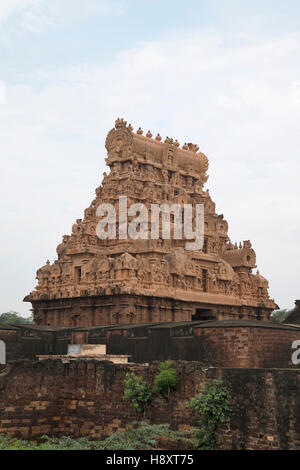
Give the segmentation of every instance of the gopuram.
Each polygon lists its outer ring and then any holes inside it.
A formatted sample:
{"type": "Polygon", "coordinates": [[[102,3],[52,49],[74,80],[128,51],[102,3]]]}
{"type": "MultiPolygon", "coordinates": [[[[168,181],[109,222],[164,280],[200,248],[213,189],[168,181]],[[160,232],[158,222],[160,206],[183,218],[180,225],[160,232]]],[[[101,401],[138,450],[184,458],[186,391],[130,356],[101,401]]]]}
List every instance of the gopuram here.
{"type": "MultiPolygon", "coordinates": [[[[62,242],[57,248],[57,259],[52,265],[49,261],[37,271],[38,286],[24,300],[32,303],[35,324],[57,326],[92,326],[118,324],[240,319],[251,320],[268,320],[270,313],[278,307],[268,294],[268,281],[257,272],[252,272],[256,265],[256,255],[249,240],[238,244],[230,242],[228,234],[228,224],[222,215],[218,215],[208,190],[202,189],[207,180],[208,160],[195,144],[185,144],[180,148],[179,142],[168,137],[163,141],[159,133],[154,139],[150,131],[144,136],[140,128],[134,134],[132,126],[122,119],[118,119],[106,139],[107,158],[106,162],[110,170],[109,174],[104,173],[102,183],[96,190],[96,197],[85,211],[83,219],[78,219],[73,226],[71,235],[64,235],[62,242]],[[143,203],[149,210],[152,204],[180,205],[189,204],[194,208],[197,204],[204,204],[204,242],[201,249],[186,250],[186,239],[163,238],[133,239],[124,234],[124,229],[117,218],[116,237],[101,240],[97,234],[97,225],[101,217],[96,214],[98,207],[103,204],[112,204],[118,213],[121,196],[126,196],[128,207],[136,203],[143,203]]],[[[171,231],[174,224],[174,215],[170,213],[171,231]]]]}

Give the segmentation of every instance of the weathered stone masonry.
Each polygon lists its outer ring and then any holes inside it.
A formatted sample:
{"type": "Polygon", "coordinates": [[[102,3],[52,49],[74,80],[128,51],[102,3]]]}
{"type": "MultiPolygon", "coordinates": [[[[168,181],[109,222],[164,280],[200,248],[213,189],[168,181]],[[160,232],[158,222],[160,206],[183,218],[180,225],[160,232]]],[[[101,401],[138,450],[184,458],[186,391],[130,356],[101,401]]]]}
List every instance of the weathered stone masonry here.
{"type": "MultiPolygon", "coordinates": [[[[33,438],[44,434],[57,435],[87,436],[97,439],[125,428],[126,424],[137,419],[138,415],[123,399],[124,380],[126,372],[133,371],[143,376],[151,383],[157,370],[157,364],[147,365],[119,365],[91,360],[85,360],[63,363],[58,359],[38,362],[20,361],[11,363],[0,375],[0,433],[5,433],[26,438],[33,438]]],[[[233,411],[229,423],[220,428],[220,448],[227,449],[297,449],[300,443],[300,397],[298,393],[300,378],[300,370],[272,369],[226,369],[212,368],[208,369],[198,362],[189,362],[177,361],[176,367],[180,377],[178,389],[167,403],[164,399],[156,397],[145,415],[153,423],[171,423],[172,427],[182,429],[198,424],[193,412],[187,405],[187,400],[194,396],[201,382],[221,378],[230,391],[233,411]]]]}
{"type": "Polygon", "coordinates": [[[26,358],[35,360],[36,355],[67,354],[69,344],[106,344],[107,354],[127,354],[131,356],[131,362],[141,363],[171,359],[175,360],[198,361],[209,366],[219,367],[252,368],[264,368],[273,367],[292,368],[297,367],[292,362],[292,343],[296,340],[300,340],[300,326],[258,321],[226,321],[214,321],[153,324],[123,325],[91,327],[44,327],[32,325],[27,325],[11,327],[0,326],[0,339],[6,343],[7,361],[26,358]]]}

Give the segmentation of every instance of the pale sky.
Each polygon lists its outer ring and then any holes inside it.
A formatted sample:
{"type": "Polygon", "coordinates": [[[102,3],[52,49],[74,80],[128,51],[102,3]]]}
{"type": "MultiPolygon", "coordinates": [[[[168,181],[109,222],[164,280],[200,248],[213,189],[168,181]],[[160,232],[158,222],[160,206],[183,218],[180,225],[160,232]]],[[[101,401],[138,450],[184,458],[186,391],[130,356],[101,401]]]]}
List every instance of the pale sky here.
{"type": "Polygon", "coordinates": [[[0,313],[13,309],[26,316],[32,306],[21,301],[36,285],[36,271],[48,258],[53,262],[56,257],[56,247],[64,234],[69,234],[73,223],[89,205],[105,170],[105,137],[117,117],[123,117],[135,127],[176,138],[182,143],[189,141],[197,143],[209,159],[209,179],[206,185],[219,213],[223,213],[229,224],[229,234],[233,242],[250,239],[256,252],[259,271],[269,280],[271,297],[283,308],[292,307],[295,299],[300,298],[299,276],[300,188],[300,0],[185,0],[84,0],[0,0],[0,124],[1,190],[0,274],[1,286],[0,313]],[[6,100],[3,104],[3,89],[6,88],[6,100]]]}

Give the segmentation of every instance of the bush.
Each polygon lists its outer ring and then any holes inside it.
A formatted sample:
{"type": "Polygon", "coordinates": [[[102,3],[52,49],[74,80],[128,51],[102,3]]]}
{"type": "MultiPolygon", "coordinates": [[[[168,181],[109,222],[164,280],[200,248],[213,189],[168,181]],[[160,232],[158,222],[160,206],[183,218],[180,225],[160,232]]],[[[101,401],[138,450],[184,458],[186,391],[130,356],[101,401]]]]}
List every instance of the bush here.
{"type": "Polygon", "coordinates": [[[168,361],[167,359],[167,361],[160,363],[158,369],[160,372],[166,370],[174,369],[174,365],[173,365],[172,361],[168,361]]]}
{"type": "Polygon", "coordinates": [[[155,376],[154,383],[154,391],[160,394],[164,397],[168,396],[171,390],[175,390],[178,383],[178,375],[176,370],[170,361],[165,362],[160,364],[159,368],[159,373],[155,376]]]}
{"type": "Polygon", "coordinates": [[[141,377],[138,376],[134,373],[127,373],[126,376],[124,394],[124,400],[130,400],[135,409],[140,412],[144,412],[147,405],[152,399],[152,394],[150,385],[141,377]]]}
{"type": "Polygon", "coordinates": [[[158,449],[158,442],[159,438],[166,438],[175,444],[176,447],[181,444],[193,449],[193,440],[188,437],[191,433],[191,430],[187,431],[174,431],[170,429],[169,424],[164,424],[152,425],[143,421],[139,423],[131,423],[124,432],[113,434],[100,443],[102,449],[109,450],[141,450],[158,449]]]}
{"type": "Polygon", "coordinates": [[[200,421],[201,427],[200,429],[195,435],[197,447],[208,450],[215,448],[218,442],[217,425],[220,423],[225,423],[227,420],[227,416],[231,409],[229,401],[229,391],[222,386],[222,382],[220,380],[216,380],[210,384],[205,382],[203,384],[203,391],[190,400],[189,405],[194,411],[202,417],[200,421]]]}
{"type": "Polygon", "coordinates": [[[140,450],[157,449],[159,439],[166,438],[176,445],[183,445],[189,448],[193,448],[193,441],[189,437],[192,430],[186,431],[174,431],[170,429],[169,424],[150,425],[148,422],[138,422],[130,423],[124,431],[118,433],[114,433],[101,441],[91,441],[84,437],[74,439],[69,436],[56,437],[42,436],[38,442],[16,439],[8,436],[0,435],[0,450],[140,450]]]}

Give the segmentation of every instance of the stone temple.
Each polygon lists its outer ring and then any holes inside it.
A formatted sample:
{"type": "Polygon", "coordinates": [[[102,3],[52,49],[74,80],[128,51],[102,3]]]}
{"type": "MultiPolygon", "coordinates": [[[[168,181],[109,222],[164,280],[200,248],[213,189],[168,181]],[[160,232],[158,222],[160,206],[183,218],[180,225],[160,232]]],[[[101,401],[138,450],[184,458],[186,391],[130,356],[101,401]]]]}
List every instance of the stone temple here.
{"type": "MultiPolygon", "coordinates": [[[[110,169],[110,174],[104,173],[102,183],[96,190],[96,197],[85,211],[83,219],[78,219],[73,226],[71,235],[64,235],[62,242],[57,248],[57,260],[52,264],[48,262],[37,271],[38,286],[24,300],[32,303],[35,324],[66,327],[169,322],[179,322],[209,320],[268,320],[270,313],[278,307],[269,297],[267,280],[257,272],[253,273],[256,263],[256,255],[249,240],[238,245],[231,242],[228,235],[228,224],[222,215],[218,215],[208,190],[202,189],[207,180],[208,159],[193,143],[184,144],[181,149],[178,141],[167,137],[163,142],[159,134],[154,139],[150,131],[144,136],[140,127],[135,134],[132,127],[122,119],[118,119],[106,139],[107,158],[106,162],[110,169]],[[142,203],[150,209],[151,204],[204,204],[204,243],[201,250],[191,251],[185,249],[186,239],[142,239],[120,238],[101,240],[97,237],[96,229],[99,219],[95,213],[100,204],[112,203],[118,211],[119,196],[127,196],[128,204],[142,203]]],[[[171,226],[175,223],[171,213],[171,226]]],[[[117,224],[117,234],[120,228],[117,224]]]]}

